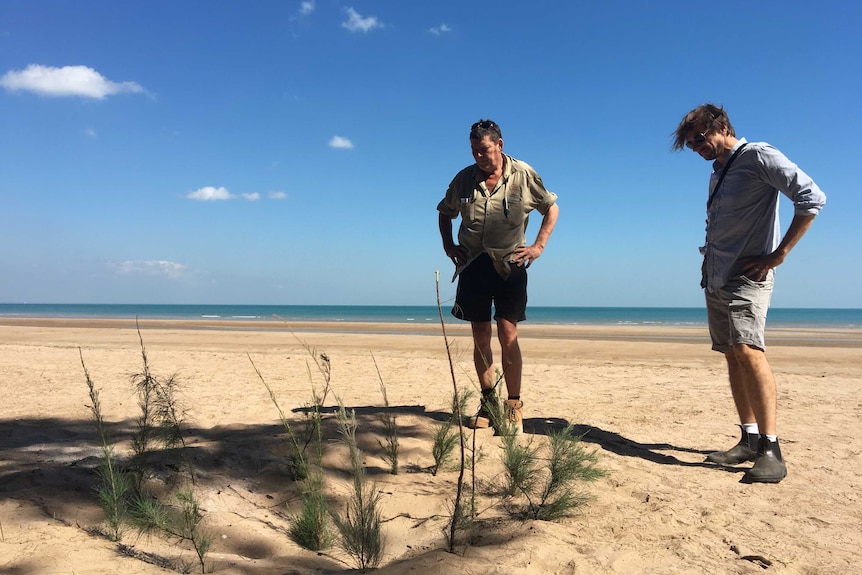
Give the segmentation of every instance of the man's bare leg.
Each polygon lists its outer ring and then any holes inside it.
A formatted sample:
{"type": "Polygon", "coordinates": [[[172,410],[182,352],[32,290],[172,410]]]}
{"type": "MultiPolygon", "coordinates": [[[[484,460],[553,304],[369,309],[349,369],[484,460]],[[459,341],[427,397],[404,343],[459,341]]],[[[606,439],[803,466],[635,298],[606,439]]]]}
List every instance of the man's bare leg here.
{"type": "Polygon", "coordinates": [[[735,344],[732,351],[728,356],[728,364],[731,377],[732,392],[743,424],[753,416],[758,426],[760,433],[754,466],[746,472],[743,481],[753,483],[778,483],[786,476],[786,468],[777,439],[777,395],[774,376],[764,352],[757,348],[744,344],[735,344]]]}
{"type": "Polygon", "coordinates": [[[471,322],[474,347],[473,354],[474,365],[477,373],[481,389],[485,390],[493,387],[495,382],[493,356],[493,352],[491,347],[492,331],[492,326],[490,322],[471,322]]]}
{"type": "Polygon", "coordinates": [[[498,337],[501,346],[503,371],[506,382],[508,394],[510,398],[519,398],[521,391],[521,383],[523,363],[522,356],[518,340],[517,324],[505,319],[497,319],[498,337]]]}
{"type": "Polygon", "coordinates": [[[724,465],[734,465],[755,460],[759,437],[758,432],[754,428],[756,424],[756,419],[748,397],[749,392],[748,373],[740,364],[733,350],[725,353],[732,396],[739,416],[741,435],[739,442],[728,450],[711,453],[706,457],[707,461],[724,465]]]}
{"type": "MultiPolygon", "coordinates": [[[[773,373],[763,351],[745,344],[735,344],[732,352],[744,390],[746,412],[740,411],[740,417],[753,417],[757,423],[761,434],[770,435],[777,435],[776,413],[777,409],[776,387],[773,373]]],[[[734,389],[734,400],[738,394],[734,389]]],[[[736,407],[739,411],[739,402],[736,407]]],[[[734,384],[732,380],[732,390],[734,384]]]]}
{"type": "Polygon", "coordinates": [[[493,415],[498,409],[496,396],[493,391],[496,380],[491,344],[492,336],[492,322],[471,322],[474,346],[473,353],[474,364],[482,392],[479,412],[467,420],[467,426],[474,429],[479,428],[489,428],[492,424],[493,415]]]}
{"type": "Polygon", "coordinates": [[[517,334],[517,323],[502,319],[497,319],[498,337],[502,351],[502,359],[503,371],[507,386],[508,398],[505,403],[506,411],[505,415],[507,426],[517,434],[523,433],[523,419],[522,408],[523,404],[520,399],[523,362],[517,334]]]}

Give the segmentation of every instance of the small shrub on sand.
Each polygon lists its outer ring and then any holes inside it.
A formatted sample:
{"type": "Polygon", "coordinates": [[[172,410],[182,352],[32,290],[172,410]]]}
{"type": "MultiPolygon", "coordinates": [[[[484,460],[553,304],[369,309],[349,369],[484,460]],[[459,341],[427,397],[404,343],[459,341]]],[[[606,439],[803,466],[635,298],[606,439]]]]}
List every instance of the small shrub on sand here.
{"type": "Polygon", "coordinates": [[[399,443],[395,413],[392,409],[389,402],[386,388],[376,360],[372,353],[372,358],[377,372],[384,403],[384,411],[379,415],[379,419],[384,428],[384,440],[377,439],[378,444],[383,450],[383,458],[390,466],[390,473],[397,476],[399,468],[399,443]]]}
{"type": "Polygon", "coordinates": [[[151,476],[156,449],[164,454],[165,450],[179,447],[186,464],[186,482],[195,485],[195,471],[186,455],[186,445],[182,431],[183,418],[178,399],[178,386],[176,377],[164,379],[152,374],[140,329],[138,329],[143,363],[143,371],[131,377],[137,392],[140,411],[132,438],[133,457],[129,473],[123,473],[118,467],[102,415],[99,396],[81,356],[91,403],[90,407],[95,421],[104,457],[99,469],[100,484],[96,489],[110,529],[108,536],[116,542],[120,539],[124,525],[130,523],[140,531],[156,531],[167,536],[189,542],[196,552],[199,565],[202,573],[206,571],[205,557],[212,543],[212,536],[201,526],[204,516],[191,486],[175,492],[176,506],[167,506],[159,502],[154,495],[145,489],[145,480],[151,476]]]}
{"type": "Polygon", "coordinates": [[[318,471],[310,474],[302,491],[300,512],[291,518],[290,536],[292,540],[302,547],[312,551],[324,551],[332,546],[334,538],[330,523],[330,509],[323,490],[323,475],[318,471]]]}
{"type": "MultiPolygon", "coordinates": [[[[168,449],[182,448],[177,452],[185,458],[186,446],[182,431],[184,417],[179,402],[178,395],[179,383],[176,375],[165,378],[154,375],[151,370],[147,353],[139,326],[137,332],[139,337],[143,367],[141,372],[133,375],[131,379],[137,391],[140,413],[135,420],[136,430],[132,437],[131,443],[134,454],[131,468],[134,481],[133,490],[140,490],[150,471],[149,459],[156,450],[160,451],[163,456],[168,449]]],[[[196,482],[194,470],[189,461],[185,459],[185,466],[192,483],[196,482]]]]}
{"type": "Polygon", "coordinates": [[[175,492],[176,506],[165,505],[147,495],[141,495],[137,497],[132,506],[132,515],[135,527],[142,533],[147,533],[155,531],[181,541],[190,543],[196,553],[201,574],[206,572],[206,566],[205,559],[213,540],[212,534],[202,526],[204,515],[191,489],[185,489],[175,492]]]}
{"type": "Polygon", "coordinates": [[[102,455],[102,460],[98,466],[99,484],[96,488],[101,508],[103,509],[108,527],[106,534],[111,541],[121,541],[124,530],[124,525],[128,512],[129,482],[118,466],[118,462],[102,415],[99,395],[84,362],[83,355],[79,349],[91,403],[90,408],[98,433],[102,455]]]}
{"type": "Polygon", "coordinates": [[[503,449],[501,456],[504,469],[504,483],[501,494],[505,497],[513,497],[519,493],[532,494],[542,471],[539,466],[539,446],[534,443],[532,436],[526,443],[520,442],[516,434],[505,434],[501,436],[503,449]]]}
{"type": "Polygon", "coordinates": [[[597,457],[594,452],[588,452],[584,450],[579,437],[572,434],[572,424],[561,431],[550,434],[543,459],[540,446],[534,445],[532,438],[523,445],[514,435],[503,436],[503,459],[505,478],[503,494],[508,497],[523,496],[526,503],[516,510],[521,514],[539,520],[554,520],[569,515],[576,508],[590,500],[590,496],[576,488],[578,483],[594,481],[607,473],[597,466],[597,457]]]}
{"type": "Polygon", "coordinates": [[[369,484],[362,461],[362,455],[357,445],[355,433],[357,426],[354,411],[345,409],[339,400],[339,407],[337,419],[340,433],[350,453],[351,469],[353,480],[353,490],[347,504],[347,509],[343,516],[337,513],[332,514],[333,520],[340,534],[342,549],[355,559],[358,568],[362,571],[378,566],[383,554],[383,541],[381,531],[382,520],[379,505],[381,496],[373,484],[369,484]]]}
{"type": "Polygon", "coordinates": [[[452,419],[448,419],[438,425],[433,438],[432,447],[432,455],[434,462],[430,469],[432,475],[436,476],[440,469],[449,462],[459,441],[459,432],[457,427],[453,423],[452,419]]]}

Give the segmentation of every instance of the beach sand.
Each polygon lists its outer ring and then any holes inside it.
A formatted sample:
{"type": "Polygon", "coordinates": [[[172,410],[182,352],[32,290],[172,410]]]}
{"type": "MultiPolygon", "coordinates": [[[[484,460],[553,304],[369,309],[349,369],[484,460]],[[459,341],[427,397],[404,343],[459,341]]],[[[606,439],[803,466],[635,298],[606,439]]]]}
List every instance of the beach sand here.
{"type": "MultiPolygon", "coordinates": [[[[767,351],[778,383],[779,431],[789,475],[780,485],[739,484],[744,468],[725,468],[703,463],[706,453],[733,445],[738,434],[722,356],[710,350],[704,328],[523,326],[525,441],[547,442],[546,432],[571,424],[608,475],[580,488],[593,499],[563,520],[548,522],[513,518],[492,491],[501,478],[500,439],[481,429],[475,438],[482,455],[476,466],[479,529],[472,544],[448,554],[443,534],[458,473],[452,468],[430,475],[432,434],[451,411],[452,381],[440,325],[342,324],[285,323],[141,321],[141,333],[152,372],[161,378],[176,375],[185,416],[185,439],[198,475],[195,490],[214,542],[207,559],[216,574],[272,574],[350,573],[354,561],[337,547],[320,554],[301,549],[288,537],[289,516],[299,510],[299,491],[283,464],[288,440],[258,370],[288,417],[297,422],[322,381],[308,348],[330,357],[332,390],[358,417],[358,440],[369,475],[381,496],[385,552],[379,573],[537,574],[693,574],[787,573],[813,575],[859,573],[862,556],[862,333],[858,330],[769,330],[767,351]],[[381,455],[381,378],[396,414],[401,443],[399,475],[391,475],[381,455]]],[[[142,369],[140,341],[133,320],[0,319],[0,572],[8,574],[169,574],[159,563],[195,565],[193,550],[158,537],[127,532],[121,548],[96,533],[105,521],[94,491],[100,449],[90,413],[82,359],[100,395],[102,410],[121,455],[128,455],[128,438],[139,409],[130,377],[142,369]]],[[[326,490],[336,510],[343,511],[351,487],[348,461],[330,410],[325,417],[324,462],[326,490]]],[[[475,388],[468,327],[446,323],[458,386],[475,388]]]]}

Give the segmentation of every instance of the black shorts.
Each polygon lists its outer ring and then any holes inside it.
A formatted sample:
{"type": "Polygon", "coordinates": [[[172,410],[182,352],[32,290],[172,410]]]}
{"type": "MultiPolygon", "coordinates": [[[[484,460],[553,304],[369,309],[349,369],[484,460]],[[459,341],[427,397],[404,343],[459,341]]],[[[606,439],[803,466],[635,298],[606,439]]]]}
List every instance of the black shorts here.
{"type": "Polygon", "coordinates": [[[527,271],[525,267],[512,264],[510,276],[504,281],[496,271],[489,255],[483,254],[477,258],[460,274],[455,303],[451,314],[457,318],[473,322],[490,322],[492,302],[495,310],[493,319],[503,319],[516,323],[526,319],[525,313],[527,302],[527,271]]]}

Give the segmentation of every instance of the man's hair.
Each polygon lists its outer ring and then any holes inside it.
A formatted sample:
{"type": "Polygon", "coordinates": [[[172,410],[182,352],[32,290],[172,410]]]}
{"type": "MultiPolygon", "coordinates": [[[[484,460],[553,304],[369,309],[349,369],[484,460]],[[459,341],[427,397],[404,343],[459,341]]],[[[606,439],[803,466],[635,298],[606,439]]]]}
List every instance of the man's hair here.
{"type": "Polygon", "coordinates": [[[502,138],[501,129],[493,120],[481,119],[473,124],[470,131],[470,139],[481,140],[487,135],[494,142],[499,142],[502,138]]]}
{"type": "Polygon", "coordinates": [[[684,149],[688,133],[694,129],[698,130],[703,129],[704,133],[716,131],[726,128],[728,135],[735,137],[735,132],[733,127],[730,122],[729,118],[723,107],[707,103],[698,107],[686,114],[675,131],[672,135],[674,139],[673,146],[673,150],[680,150],[684,149]]]}

